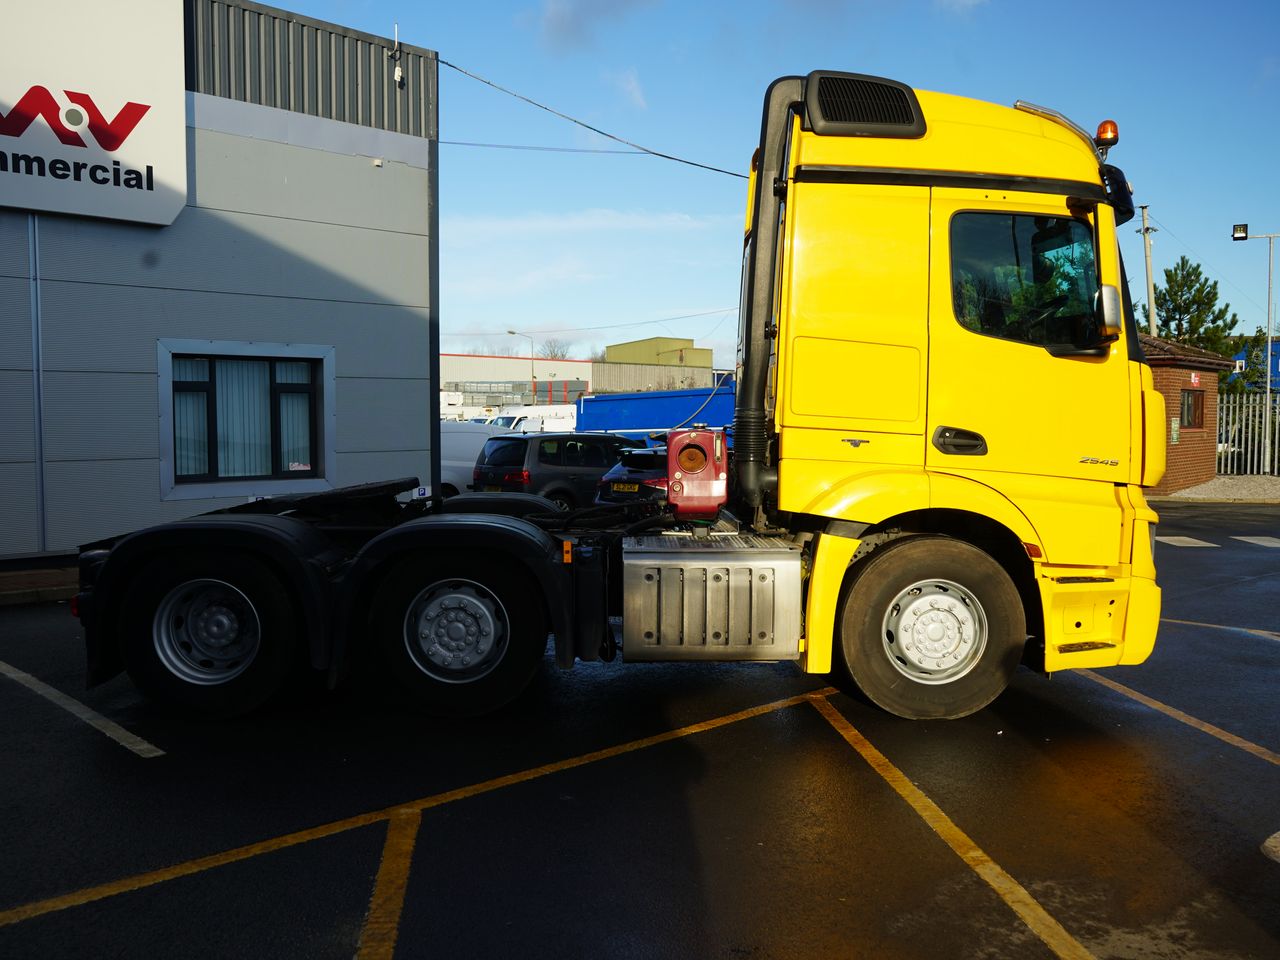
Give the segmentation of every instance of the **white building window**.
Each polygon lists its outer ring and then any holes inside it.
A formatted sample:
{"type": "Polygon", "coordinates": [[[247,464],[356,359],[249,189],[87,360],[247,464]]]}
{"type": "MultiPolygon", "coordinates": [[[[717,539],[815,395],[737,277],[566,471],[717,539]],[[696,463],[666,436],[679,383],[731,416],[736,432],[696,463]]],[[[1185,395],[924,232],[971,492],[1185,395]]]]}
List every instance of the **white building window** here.
{"type": "Polygon", "coordinates": [[[160,340],[158,349],[162,497],[176,499],[313,492],[333,488],[333,350],[332,346],[214,341],[160,340]]]}

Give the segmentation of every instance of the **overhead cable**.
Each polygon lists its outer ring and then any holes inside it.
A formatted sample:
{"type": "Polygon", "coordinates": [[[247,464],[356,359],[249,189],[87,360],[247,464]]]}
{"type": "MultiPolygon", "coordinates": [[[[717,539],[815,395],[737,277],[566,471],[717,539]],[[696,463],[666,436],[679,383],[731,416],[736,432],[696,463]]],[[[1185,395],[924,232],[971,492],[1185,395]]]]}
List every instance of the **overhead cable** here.
{"type": "Polygon", "coordinates": [[[702,169],[742,179],[748,179],[746,175],[675,156],[648,148],[607,132],[554,109],[440,58],[439,63],[499,91],[593,132],[647,154],[702,169]]]}
{"type": "Polygon", "coordinates": [[[440,145],[454,145],[483,148],[573,153],[625,155],[644,155],[644,151],[635,149],[625,150],[560,147],[535,145],[504,144],[448,140],[439,140],[440,145]]]}

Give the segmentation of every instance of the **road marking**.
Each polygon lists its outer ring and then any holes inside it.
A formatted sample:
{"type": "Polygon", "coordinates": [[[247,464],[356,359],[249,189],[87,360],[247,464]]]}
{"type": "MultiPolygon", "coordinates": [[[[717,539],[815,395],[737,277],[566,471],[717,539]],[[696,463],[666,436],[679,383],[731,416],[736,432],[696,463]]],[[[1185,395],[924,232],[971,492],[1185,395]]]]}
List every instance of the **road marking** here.
{"type": "Polygon", "coordinates": [[[1271,640],[1280,641],[1280,633],[1253,628],[1247,628],[1168,618],[1162,618],[1161,622],[1200,627],[1242,633],[1271,640]]]}
{"type": "Polygon", "coordinates": [[[1276,832],[1262,844],[1261,849],[1262,853],[1269,858],[1280,863],[1280,832],[1276,832]]]}
{"type": "Polygon", "coordinates": [[[0,673],[12,679],[67,711],[141,757],[152,758],[164,755],[164,751],[72,698],[19,669],[0,660],[0,673]]]}
{"type": "MultiPolygon", "coordinates": [[[[400,804],[177,864],[172,866],[0,911],[0,927],[141,889],[225,865],[377,823],[413,811],[419,812],[596,762],[782,710],[805,702],[811,695],[806,693],[589,753],[400,804]]],[[[828,686],[812,695],[828,696],[838,691],[828,686]]]]}
{"type": "Polygon", "coordinates": [[[362,931],[356,956],[358,960],[389,960],[393,957],[409,876],[414,848],[421,820],[421,811],[410,808],[389,819],[386,839],[368,915],[362,931]]]}
{"type": "Polygon", "coordinates": [[[1232,539],[1260,546],[1275,548],[1280,548],[1280,538],[1269,536],[1233,536],[1232,539]]]}
{"type": "Polygon", "coordinates": [[[925,822],[1023,921],[1058,957],[1076,960],[1092,960],[1093,955],[1069,933],[1010,875],[986,854],[928,797],[862,735],[825,697],[810,695],[810,702],[842,737],[914,810],[925,822]]]}
{"type": "Polygon", "coordinates": [[[1216,547],[1219,545],[1190,537],[1180,536],[1157,536],[1155,541],[1172,546],[1183,547],[1216,547]]]}
{"type": "Polygon", "coordinates": [[[1155,700],[1130,688],[1102,676],[1089,669],[1080,669],[1075,672],[1183,723],[1217,738],[1230,745],[1236,747],[1273,764],[1280,766],[1280,755],[1211,724],[1197,719],[1175,708],[1155,700]]]}

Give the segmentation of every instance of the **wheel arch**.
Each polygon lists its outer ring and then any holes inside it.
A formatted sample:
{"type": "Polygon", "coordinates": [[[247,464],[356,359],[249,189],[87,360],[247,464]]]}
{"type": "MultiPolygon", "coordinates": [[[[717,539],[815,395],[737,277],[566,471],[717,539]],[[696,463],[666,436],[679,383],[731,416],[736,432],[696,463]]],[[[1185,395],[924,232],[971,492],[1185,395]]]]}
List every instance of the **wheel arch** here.
{"type": "Polygon", "coordinates": [[[307,636],[309,663],[318,670],[327,666],[331,640],[331,597],[329,568],[341,555],[331,540],[301,520],[273,515],[210,515],[160,525],[131,534],[115,544],[94,581],[90,602],[83,605],[89,685],[100,684],[124,669],[120,623],[125,595],[138,570],[158,557],[204,551],[232,552],[254,557],[276,575],[288,593],[288,599],[307,636]]]}
{"type": "MultiPolygon", "coordinates": [[[[1029,634],[1038,637],[1043,636],[1043,616],[1034,563],[1027,550],[1027,544],[1039,547],[1037,540],[1024,540],[1029,532],[1018,532],[991,516],[969,510],[950,508],[932,508],[899,515],[869,529],[868,535],[887,532],[889,540],[901,536],[934,534],[965,542],[991,556],[1010,576],[1022,599],[1029,634]]],[[[872,550],[855,554],[850,573],[872,550]]]]}
{"type": "Polygon", "coordinates": [[[442,555],[450,551],[490,552],[496,565],[507,559],[520,565],[537,583],[545,623],[556,638],[557,662],[562,666],[572,666],[574,656],[573,593],[569,567],[563,563],[563,542],[523,518],[482,514],[446,514],[425,517],[405,523],[382,534],[366,544],[343,575],[332,669],[336,670],[349,644],[358,636],[370,617],[374,598],[386,574],[399,562],[427,550],[442,555]]]}
{"type": "Polygon", "coordinates": [[[580,498],[576,491],[561,480],[553,480],[537,492],[536,496],[555,501],[556,496],[561,496],[572,506],[577,506],[580,498]]]}
{"type": "Polygon", "coordinates": [[[830,521],[820,539],[811,585],[818,583],[818,579],[839,576],[838,588],[823,590],[821,604],[807,604],[808,621],[816,628],[807,630],[805,669],[809,672],[825,673],[831,670],[836,641],[837,613],[868,558],[881,546],[910,536],[939,535],[967,543],[989,555],[1009,574],[1021,598],[1029,635],[1043,638],[1043,613],[1034,564],[1027,551],[1026,543],[1038,545],[1036,540],[1023,540],[1031,526],[1025,523],[1024,532],[1016,531],[993,517],[965,509],[932,507],[898,513],[877,522],[852,525],[845,521],[830,521]],[[829,538],[837,538],[844,542],[837,547],[822,543],[829,538]],[[842,564],[843,570],[822,570],[823,565],[842,564]]]}

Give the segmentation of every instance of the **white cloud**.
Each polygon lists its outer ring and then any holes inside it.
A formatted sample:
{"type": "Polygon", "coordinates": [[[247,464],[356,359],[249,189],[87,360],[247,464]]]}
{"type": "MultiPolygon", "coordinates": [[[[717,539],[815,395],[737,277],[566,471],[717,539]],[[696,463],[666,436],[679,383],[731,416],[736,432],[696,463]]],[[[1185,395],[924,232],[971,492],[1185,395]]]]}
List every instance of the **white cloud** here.
{"type": "Polygon", "coordinates": [[[535,211],[506,215],[444,217],[440,230],[442,334],[454,348],[468,349],[489,334],[499,339],[510,328],[572,341],[576,355],[585,355],[593,345],[656,335],[706,337],[721,355],[733,338],[737,322],[720,316],[691,317],[660,324],[650,321],[696,313],[737,302],[741,221],[737,214],[699,215],[639,210],[585,209],[556,213],[535,211]]]}
{"type": "Polygon", "coordinates": [[[606,21],[622,19],[634,9],[652,4],[655,0],[545,0],[540,21],[540,25],[544,41],[553,48],[561,50],[585,47],[589,45],[597,28],[606,21]]]}
{"type": "Polygon", "coordinates": [[[518,270],[511,270],[505,263],[473,262],[461,266],[445,282],[451,293],[466,297],[478,297],[498,300],[505,298],[566,288],[572,285],[590,284],[600,279],[581,258],[572,254],[562,254],[540,262],[532,262],[537,258],[531,257],[518,270]]]}
{"type": "Polygon", "coordinates": [[[619,89],[630,102],[638,109],[647,111],[647,103],[638,76],[637,70],[633,67],[619,73],[606,75],[607,80],[619,89]]]}

